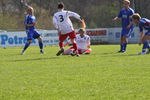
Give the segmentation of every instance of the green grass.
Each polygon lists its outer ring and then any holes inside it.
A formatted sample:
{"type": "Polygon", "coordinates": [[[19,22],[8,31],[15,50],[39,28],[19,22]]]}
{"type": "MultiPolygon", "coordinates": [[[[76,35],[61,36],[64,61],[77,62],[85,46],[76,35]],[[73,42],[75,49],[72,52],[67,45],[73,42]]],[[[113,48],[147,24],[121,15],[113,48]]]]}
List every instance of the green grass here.
{"type": "Polygon", "coordinates": [[[45,47],[46,55],[39,54],[39,47],[30,47],[24,55],[18,55],[22,49],[17,47],[13,48],[8,48],[6,49],[0,48],[0,100],[150,100],[150,55],[142,55],[140,56],[136,54],[141,51],[141,47],[137,45],[128,45],[128,52],[121,54],[115,52],[119,49],[119,45],[101,45],[97,46],[92,46],[93,51],[91,55],[83,55],[80,57],[62,56],[56,57],[55,54],[59,47],[45,47]]]}

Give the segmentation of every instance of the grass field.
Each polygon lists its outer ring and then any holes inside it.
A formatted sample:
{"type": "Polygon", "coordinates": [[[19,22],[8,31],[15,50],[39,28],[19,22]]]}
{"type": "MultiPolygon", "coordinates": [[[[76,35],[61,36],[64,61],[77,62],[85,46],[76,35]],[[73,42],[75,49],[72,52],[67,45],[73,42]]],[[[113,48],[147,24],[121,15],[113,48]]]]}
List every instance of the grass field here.
{"type": "Polygon", "coordinates": [[[24,55],[18,55],[23,48],[18,47],[14,48],[8,48],[6,49],[0,48],[0,100],[150,100],[150,55],[137,55],[137,53],[141,51],[141,47],[137,45],[129,45],[127,53],[121,54],[115,52],[119,49],[119,45],[101,45],[97,46],[92,46],[93,51],[91,55],[84,55],[80,57],[62,56],[56,57],[55,54],[59,47],[46,47],[45,49],[46,55],[39,54],[39,47],[30,47],[24,55]]]}

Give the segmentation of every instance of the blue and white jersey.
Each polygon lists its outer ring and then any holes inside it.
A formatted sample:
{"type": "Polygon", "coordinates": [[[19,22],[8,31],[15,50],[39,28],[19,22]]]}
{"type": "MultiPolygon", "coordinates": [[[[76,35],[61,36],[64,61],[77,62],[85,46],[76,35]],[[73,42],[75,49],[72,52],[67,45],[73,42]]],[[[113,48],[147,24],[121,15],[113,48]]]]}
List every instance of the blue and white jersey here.
{"type": "MultiPolygon", "coordinates": [[[[24,24],[32,24],[36,22],[36,20],[35,16],[29,15],[29,14],[25,16],[24,24]]],[[[29,26],[25,28],[27,29],[25,30],[34,30],[35,28],[35,26],[29,26]]]]}
{"type": "Polygon", "coordinates": [[[139,24],[140,33],[141,31],[142,33],[144,29],[150,31],[150,20],[146,18],[141,18],[139,24]]]}
{"type": "Polygon", "coordinates": [[[128,28],[126,27],[130,24],[131,20],[131,16],[134,14],[134,10],[131,8],[127,8],[129,9],[122,8],[118,15],[118,18],[121,18],[122,22],[122,28],[128,28]]]}

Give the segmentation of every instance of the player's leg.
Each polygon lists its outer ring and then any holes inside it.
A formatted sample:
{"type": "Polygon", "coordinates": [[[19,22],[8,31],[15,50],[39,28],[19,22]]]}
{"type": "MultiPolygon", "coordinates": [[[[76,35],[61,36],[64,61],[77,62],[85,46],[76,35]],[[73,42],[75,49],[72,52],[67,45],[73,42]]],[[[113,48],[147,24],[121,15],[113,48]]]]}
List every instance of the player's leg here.
{"type": "Polygon", "coordinates": [[[133,31],[133,27],[129,28],[131,29],[124,29],[122,30],[121,39],[121,51],[123,54],[126,50],[128,42],[128,38],[132,37],[131,36],[131,32],[133,31]]]}
{"type": "Polygon", "coordinates": [[[43,46],[43,42],[41,37],[39,33],[36,31],[34,31],[34,33],[33,38],[38,40],[39,47],[40,49],[40,53],[44,54],[43,46]]]}
{"type": "Polygon", "coordinates": [[[128,38],[125,36],[124,35],[123,40],[122,46],[123,45],[122,51],[125,52],[127,47],[128,42],[128,38]]]}
{"type": "Polygon", "coordinates": [[[24,47],[21,53],[22,56],[26,50],[30,45],[32,42],[32,36],[33,36],[32,32],[29,31],[25,33],[27,33],[27,42],[26,42],[24,47]]]}
{"type": "Polygon", "coordinates": [[[41,37],[36,38],[38,39],[39,47],[40,49],[40,53],[44,54],[43,46],[43,42],[41,37]]]}
{"type": "Polygon", "coordinates": [[[122,29],[121,33],[120,42],[120,51],[118,51],[119,53],[123,51],[123,34],[124,30],[122,29]]]}
{"type": "Polygon", "coordinates": [[[120,40],[120,50],[117,52],[122,52],[123,48],[123,37],[121,35],[120,40]]]}
{"type": "Polygon", "coordinates": [[[68,35],[69,34],[61,35],[60,33],[59,38],[59,45],[60,49],[57,53],[56,55],[58,56],[62,54],[64,51],[64,40],[66,40],[66,39],[68,35]]]}
{"type": "Polygon", "coordinates": [[[76,34],[74,30],[73,32],[69,33],[69,36],[73,46],[74,50],[72,55],[79,56],[80,56],[78,52],[78,47],[76,41],[75,42],[76,34]]]}
{"type": "Polygon", "coordinates": [[[70,55],[73,51],[73,47],[71,47],[69,48],[63,52],[63,55],[70,55]]]}
{"type": "Polygon", "coordinates": [[[125,29],[124,31],[123,42],[123,52],[125,52],[128,44],[128,38],[131,38],[131,33],[133,32],[134,26],[133,24],[129,29],[125,29]]]}
{"type": "Polygon", "coordinates": [[[81,54],[90,54],[92,50],[90,49],[86,50],[81,54]]]}
{"type": "Polygon", "coordinates": [[[145,51],[147,50],[145,49],[150,49],[149,45],[148,40],[150,40],[150,32],[149,32],[145,33],[145,34],[142,40],[143,44],[142,52],[138,53],[140,54],[144,54],[149,53],[150,50],[148,50],[148,52],[145,51]]]}
{"type": "Polygon", "coordinates": [[[147,40],[147,45],[148,43],[147,47],[148,51],[147,52],[148,55],[150,52],[150,46],[148,41],[150,40],[150,31],[149,31],[144,34],[148,37],[146,38],[147,40]]]}

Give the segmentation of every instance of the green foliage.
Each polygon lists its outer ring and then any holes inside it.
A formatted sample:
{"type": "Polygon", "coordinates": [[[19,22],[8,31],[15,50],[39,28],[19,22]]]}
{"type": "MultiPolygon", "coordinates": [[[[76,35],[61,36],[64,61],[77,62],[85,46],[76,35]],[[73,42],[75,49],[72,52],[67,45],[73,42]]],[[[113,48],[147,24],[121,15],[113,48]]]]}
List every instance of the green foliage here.
{"type": "Polygon", "coordinates": [[[150,78],[149,80],[150,70],[149,64],[150,55],[146,55],[140,56],[136,54],[142,49],[136,45],[129,45],[127,53],[121,54],[115,52],[119,49],[119,45],[100,45],[96,46],[92,46],[93,51],[91,55],[83,55],[80,57],[62,56],[56,57],[55,54],[60,47],[48,47],[44,48],[47,53],[43,55],[39,54],[39,47],[30,47],[24,55],[19,55],[22,48],[18,47],[14,48],[5,48],[7,49],[0,48],[1,59],[0,60],[0,100],[149,100],[150,98],[150,78]]]}
{"type": "Polygon", "coordinates": [[[0,29],[17,29],[19,25],[17,25],[17,22],[15,17],[8,14],[2,15],[2,13],[0,13],[0,29]]]}
{"type": "MultiPolygon", "coordinates": [[[[78,13],[85,19],[87,24],[87,28],[92,28],[111,27],[116,27],[120,26],[120,22],[112,22],[112,18],[118,15],[118,13],[122,7],[122,0],[63,0],[63,1],[65,5],[65,9],[73,11],[78,13]]],[[[8,13],[8,14],[0,18],[0,29],[24,29],[23,22],[23,8],[20,2],[20,0],[0,0],[0,8],[2,13],[8,13]],[[3,22],[3,20],[5,17],[6,22],[3,22]],[[10,12],[12,13],[14,14],[10,14],[10,12]]],[[[26,0],[29,5],[33,6],[36,11],[36,14],[35,14],[38,20],[37,28],[42,29],[54,29],[53,25],[52,24],[52,17],[55,12],[57,12],[57,4],[59,0],[26,0]]],[[[149,18],[150,16],[150,11],[149,13],[150,5],[149,7],[150,1],[150,0],[144,0],[144,2],[141,0],[134,0],[136,13],[137,12],[140,13],[142,17],[146,17],[149,18]]],[[[131,7],[133,7],[133,0],[131,0],[131,7]]],[[[75,24],[75,28],[79,26],[76,22],[75,24]]]]}

